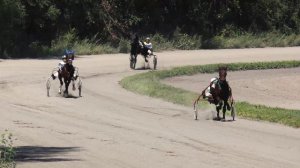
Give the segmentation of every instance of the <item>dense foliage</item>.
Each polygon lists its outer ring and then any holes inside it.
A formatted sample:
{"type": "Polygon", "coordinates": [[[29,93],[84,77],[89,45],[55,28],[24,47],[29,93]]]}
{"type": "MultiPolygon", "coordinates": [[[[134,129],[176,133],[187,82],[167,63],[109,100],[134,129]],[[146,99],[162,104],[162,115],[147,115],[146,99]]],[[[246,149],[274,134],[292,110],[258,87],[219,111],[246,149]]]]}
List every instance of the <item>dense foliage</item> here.
{"type": "Polygon", "coordinates": [[[5,0],[0,0],[0,57],[10,56],[14,55],[33,54],[40,51],[43,46],[52,47],[57,41],[61,37],[70,32],[75,32],[76,40],[84,40],[89,39],[88,43],[102,44],[109,43],[113,46],[117,47],[122,39],[130,39],[133,33],[137,33],[141,35],[152,34],[161,34],[168,39],[172,39],[175,31],[192,36],[201,36],[202,41],[213,38],[218,35],[230,37],[240,35],[246,32],[255,34],[265,32],[278,32],[286,35],[293,34],[299,34],[300,30],[300,0],[208,0],[110,0],[5,0]]]}

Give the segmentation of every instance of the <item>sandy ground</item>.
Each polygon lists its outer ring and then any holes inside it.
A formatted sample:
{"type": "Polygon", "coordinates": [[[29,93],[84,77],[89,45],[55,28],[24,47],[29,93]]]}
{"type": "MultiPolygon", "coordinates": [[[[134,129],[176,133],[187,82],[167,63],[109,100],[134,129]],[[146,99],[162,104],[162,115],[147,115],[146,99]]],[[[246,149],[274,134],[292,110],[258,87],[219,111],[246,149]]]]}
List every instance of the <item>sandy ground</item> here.
{"type": "MultiPolygon", "coordinates": [[[[289,69],[265,70],[255,70],[235,72],[228,72],[227,79],[232,89],[234,98],[238,101],[245,101],[256,104],[260,104],[269,106],[274,107],[278,107],[290,109],[300,109],[300,89],[299,85],[300,81],[300,68],[291,68],[289,69]]],[[[199,93],[209,85],[210,79],[214,77],[218,77],[217,73],[212,74],[199,74],[191,76],[185,76],[169,78],[162,82],[170,85],[199,93]]]]}
{"type": "MultiPolygon", "coordinates": [[[[0,133],[7,129],[14,134],[14,144],[18,149],[17,167],[24,168],[58,167],[63,168],[81,168],[85,167],[118,168],[169,168],[228,167],[232,168],[269,167],[284,167],[295,168],[300,167],[300,130],[275,124],[238,119],[234,122],[219,122],[207,119],[210,112],[202,112],[199,121],[194,121],[192,108],[185,107],[125,91],[118,83],[123,77],[146,71],[142,70],[134,71],[129,69],[128,55],[117,54],[116,55],[82,56],[73,63],[80,68],[80,72],[84,82],[83,97],[76,98],[77,92],[72,93],[75,98],[63,98],[57,94],[57,81],[52,82],[51,97],[46,97],[45,81],[49,77],[51,69],[58,64],[58,60],[23,59],[19,60],[0,60],[0,133]]],[[[158,69],[164,69],[175,66],[227,62],[238,62],[284,60],[300,60],[300,47],[293,48],[275,48],[231,50],[179,51],[157,53],[159,61],[158,69]]],[[[139,64],[143,63],[139,59],[139,64]]]]}

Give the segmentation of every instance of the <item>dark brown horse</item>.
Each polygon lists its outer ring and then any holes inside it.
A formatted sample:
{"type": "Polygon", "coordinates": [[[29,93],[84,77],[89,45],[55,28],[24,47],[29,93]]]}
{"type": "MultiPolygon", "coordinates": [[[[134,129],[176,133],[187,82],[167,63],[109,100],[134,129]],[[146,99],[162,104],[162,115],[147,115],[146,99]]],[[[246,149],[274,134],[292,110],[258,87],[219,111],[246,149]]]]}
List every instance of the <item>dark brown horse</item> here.
{"type": "MultiPolygon", "coordinates": [[[[194,103],[194,107],[201,98],[206,98],[205,93],[205,91],[209,88],[211,96],[207,97],[209,102],[216,105],[217,117],[217,119],[220,119],[219,114],[219,113],[222,108],[223,114],[223,119],[225,119],[225,114],[227,110],[231,110],[233,103],[232,90],[228,83],[226,79],[227,73],[227,67],[219,67],[218,72],[219,70],[219,78],[216,79],[211,82],[209,86],[205,89],[203,91],[195,101],[194,103]],[[231,103],[230,104],[228,103],[229,99],[231,103]]],[[[234,117],[233,115],[233,119],[234,121],[234,117]]]]}
{"type": "MultiPolygon", "coordinates": [[[[58,71],[58,76],[60,83],[59,93],[61,93],[61,89],[63,85],[64,84],[65,84],[64,97],[67,97],[68,95],[68,88],[70,83],[71,83],[73,76],[74,72],[74,68],[72,64],[70,63],[68,63],[64,65],[61,70],[58,71]]],[[[73,90],[75,90],[75,86],[73,82],[73,90]]]]}

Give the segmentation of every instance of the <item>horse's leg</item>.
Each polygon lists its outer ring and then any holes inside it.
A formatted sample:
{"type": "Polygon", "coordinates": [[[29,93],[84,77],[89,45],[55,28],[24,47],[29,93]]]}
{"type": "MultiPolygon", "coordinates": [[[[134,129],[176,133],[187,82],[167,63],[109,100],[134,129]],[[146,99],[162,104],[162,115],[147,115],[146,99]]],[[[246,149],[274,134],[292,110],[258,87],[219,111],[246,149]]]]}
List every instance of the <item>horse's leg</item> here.
{"type": "Polygon", "coordinates": [[[135,69],[137,60],[137,54],[134,54],[133,57],[133,69],[135,69]]]}
{"type": "Polygon", "coordinates": [[[75,71],[74,66],[71,71],[70,76],[69,83],[73,82],[72,83],[72,90],[75,91],[76,89],[75,85],[75,81],[73,80],[75,80],[74,75],[75,71]]]}
{"type": "Polygon", "coordinates": [[[223,118],[225,121],[226,108],[228,104],[228,101],[224,101],[223,110],[223,118]]]}
{"type": "Polygon", "coordinates": [[[135,54],[134,57],[134,62],[136,65],[137,59],[138,54],[135,54]]]}
{"type": "Polygon", "coordinates": [[[68,89],[70,82],[68,79],[64,78],[65,85],[65,89],[64,93],[67,94],[68,94],[68,89]]]}
{"type": "Polygon", "coordinates": [[[219,116],[219,109],[217,105],[216,107],[217,115],[217,119],[221,118],[219,116]]]}
{"type": "Polygon", "coordinates": [[[62,87],[63,84],[62,77],[59,73],[58,77],[60,82],[59,93],[60,95],[62,87]]]}
{"type": "Polygon", "coordinates": [[[221,101],[219,101],[218,104],[216,104],[217,118],[220,119],[219,113],[223,105],[223,102],[221,101]]]}
{"type": "Polygon", "coordinates": [[[72,90],[75,91],[76,89],[75,85],[75,81],[73,79],[72,82],[72,90]]]}

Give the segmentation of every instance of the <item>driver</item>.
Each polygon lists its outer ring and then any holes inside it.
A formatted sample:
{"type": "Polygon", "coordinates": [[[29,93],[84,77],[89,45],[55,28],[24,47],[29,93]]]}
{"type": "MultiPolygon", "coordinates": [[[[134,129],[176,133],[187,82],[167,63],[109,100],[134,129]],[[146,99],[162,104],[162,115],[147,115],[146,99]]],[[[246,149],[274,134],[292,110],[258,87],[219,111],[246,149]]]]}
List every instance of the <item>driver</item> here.
{"type": "Polygon", "coordinates": [[[51,75],[54,81],[56,78],[57,77],[58,77],[59,72],[60,72],[67,62],[67,57],[68,56],[64,55],[63,54],[62,59],[59,63],[58,66],[58,71],[57,71],[53,74],[51,75]]]}
{"type": "Polygon", "coordinates": [[[66,57],[67,55],[67,59],[70,59],[74,60],[75,56],[75,52],[72,50],[70,50],[66,49],[65,52],[66,57]]]}
{"type": "Polygon", "coordinates": [[[147,48],[147,52],[149,55],[153,54],[153,47],[149,37],[147,37],[144,43],[146,48],[147,48]]]}

